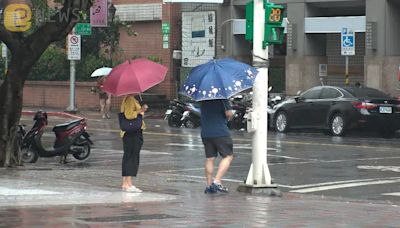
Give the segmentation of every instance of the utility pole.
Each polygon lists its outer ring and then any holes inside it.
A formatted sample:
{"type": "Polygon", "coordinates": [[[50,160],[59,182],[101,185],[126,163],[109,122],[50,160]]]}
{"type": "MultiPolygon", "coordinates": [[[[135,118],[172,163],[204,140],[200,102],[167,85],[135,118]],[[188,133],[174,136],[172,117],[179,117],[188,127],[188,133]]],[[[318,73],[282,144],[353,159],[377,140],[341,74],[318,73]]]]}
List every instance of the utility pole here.
{"type": "Polygon", "coordinates": [[[238,191],[253,193],[259,193],[271,195],[280,195],[280,191],[277,190],[276,185],[272,184],[270,172],[267,163],[267,125],[268,121],[267,117],[268,93],[268,45],[266,45],[265,35],[266,29],[265,23],[266,15],[264,0],[254,0],[253,25],[253,66],[258,68],[259,72],[255,80],[253,87],[253,108],[250,114],[251,123],[250,124],[251,131],[253,131],[252,144],[252,163],[244,185],[239,186],[238,191]]]}
{"type": "Polygon", "coordinates": [[[76,60],[80,60],[81,58],[81,36],[79,35],[75,35],[74,29],[73,29],[71,34],[67,36],[68,42],[67,40],[68,46],[68,58],[70,61],[70,91],[69,106],[67,107],[67,111],[75,113],[77,110],[75,103],[75,89],[76,67],[76,60]]]}

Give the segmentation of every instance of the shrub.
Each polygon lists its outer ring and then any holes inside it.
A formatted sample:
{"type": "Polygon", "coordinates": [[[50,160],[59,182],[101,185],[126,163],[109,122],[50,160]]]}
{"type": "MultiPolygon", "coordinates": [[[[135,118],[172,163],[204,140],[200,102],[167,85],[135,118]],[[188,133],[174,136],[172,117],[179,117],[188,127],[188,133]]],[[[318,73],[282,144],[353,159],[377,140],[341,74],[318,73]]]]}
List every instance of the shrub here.
{"type": "Polygon", "coordinates": [[[53,45],[48,47],[48,48],[34,66],[28,77],[28,80],[45,80],[56,81],[69,80],[69,62],[66,57],[64,50],[53,45]]]}

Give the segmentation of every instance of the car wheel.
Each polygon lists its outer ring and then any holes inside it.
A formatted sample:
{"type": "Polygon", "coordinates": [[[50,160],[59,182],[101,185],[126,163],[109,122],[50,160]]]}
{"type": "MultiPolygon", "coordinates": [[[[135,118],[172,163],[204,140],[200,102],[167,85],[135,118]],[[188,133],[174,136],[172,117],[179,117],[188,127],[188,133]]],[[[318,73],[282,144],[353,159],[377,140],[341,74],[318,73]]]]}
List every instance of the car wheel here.
{"type": "Polygon", "coordinates": [[[345,134],[346,128],[346,123],[344,118],[342,114],[338,113],[337,113],[333,115],[330,122],[330,127],[329,125],[331,135],[336,136],[342,136],[345,134]]]}
{"type": "Polygon", "coordinates": [[[277,131],[282,133],[287,132],[288,128],[288,121],[287,114],[284,112],[279,112],[276,117],[275,122],[275,127],[277,131]]]}

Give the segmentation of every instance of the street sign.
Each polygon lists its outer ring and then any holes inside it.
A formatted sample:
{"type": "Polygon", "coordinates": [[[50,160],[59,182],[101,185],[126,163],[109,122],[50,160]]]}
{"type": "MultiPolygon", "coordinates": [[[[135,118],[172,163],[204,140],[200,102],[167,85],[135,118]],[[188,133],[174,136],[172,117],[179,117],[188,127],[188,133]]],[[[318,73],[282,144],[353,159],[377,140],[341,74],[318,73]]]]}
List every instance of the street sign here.
{"type": "Polygon", "coordinates": [[[91,35],[91,27],[90,23],[77,23],[75,27],[75,34],[80,35],[91,35]]]}
{"type": "Polygon", "coordinates": [[[68,35],[67,39],[68,45],[68,60],[80,60],[81,58],[81,36],[79,35],[68,35]]]}
{"type": "Polygon", "coordinates": [[[170,32],[170,24],[168,23],[162,23],[162,34],[169,34],[170,32]]]}
{"type": "Polygon", "coordinates": [[[350,55],[355,55],[355,35],[354,31],[350,30],[346,28],[343,28],[341,34],[341,55],[347,56],[350,55]]]}

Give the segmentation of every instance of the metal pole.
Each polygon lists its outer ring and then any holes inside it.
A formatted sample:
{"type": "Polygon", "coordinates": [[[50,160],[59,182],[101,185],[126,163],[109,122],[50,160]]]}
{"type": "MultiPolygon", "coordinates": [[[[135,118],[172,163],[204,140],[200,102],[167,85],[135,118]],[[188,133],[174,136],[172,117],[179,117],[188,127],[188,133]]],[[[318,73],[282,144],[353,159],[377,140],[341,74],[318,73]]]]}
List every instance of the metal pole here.
{"type": "Polygon", "coordinates": [[[6,75],[8,71],[8,54],[7,45],[6,47],[5,43],[1,43],[2,49],[2,56],[5,60],[4,70],[4,74],[6,75]]]}
{"type": "Polygon", "coordinates": [[[346,55],[345,58],[345,84],[346,86],[349,85],[349,56],[346,55]]]}
{"type": "Polygon", "coordinates": [[[8,69],[8,54],[6,51],[5,60],[5,75],[7,75],[8,69]]]}
{"type": "Polygon", "coordinates": [[[252,163],[246,181],[246,185],[250,187],[267,187],[271,186],[271,178],[267,162],[267,125],[268,121],[267,119],[268,87],[268,47],[265,49],[262,48],[262,43],[264,35],[265,13],[263,5],[263,0],[254,0],[254,25],[253,48],[253,64],[255,67],[259,67],[259,72],[257,77],[255,80],[253,88],[253,110],[250,115],[251,117],[251,121],[255,131],[252,138],[252,163]]]}
{"type": "Polygon", "coordinates": [[[76,112],[77,110],[75,106],[75,83],[76,65],[76,61],[74,60],[70,60],[70,101],[69,106],[67,109],[67,111],[72,112],[76,112]]]}

